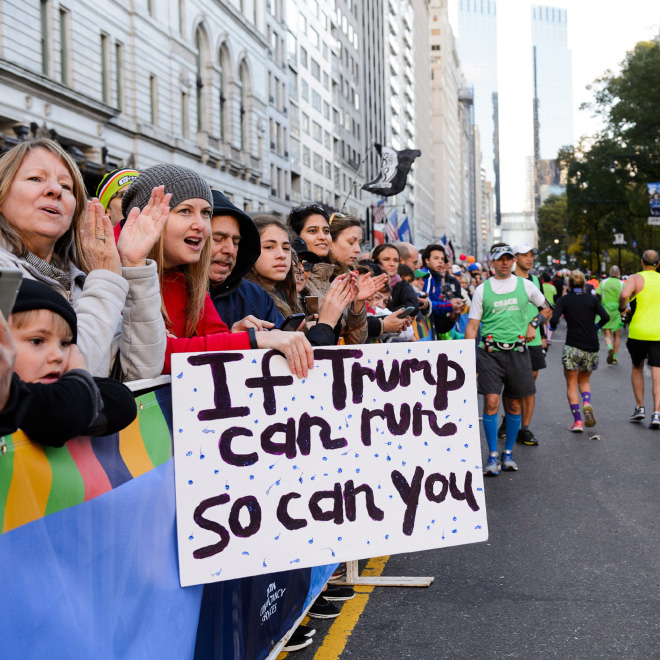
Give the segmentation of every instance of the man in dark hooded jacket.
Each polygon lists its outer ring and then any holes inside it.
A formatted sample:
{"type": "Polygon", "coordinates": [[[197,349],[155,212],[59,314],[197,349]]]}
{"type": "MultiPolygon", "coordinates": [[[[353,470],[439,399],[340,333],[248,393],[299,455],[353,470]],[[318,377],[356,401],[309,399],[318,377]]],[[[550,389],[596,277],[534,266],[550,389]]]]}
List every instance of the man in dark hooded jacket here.
{"type": "Polygon", "coordinates": [[[261,255],[260,236],[254,223],[250,217],[231,203],[221,192],[213,190],[212,247],[212,261],[209,273],[210,283],[210,295],[221,319],[234,331],[244,330],[251,327],[260,330],[280,326],[285,319],[277,309],[271,297],[258,284],[242,279],[261,255]]]}

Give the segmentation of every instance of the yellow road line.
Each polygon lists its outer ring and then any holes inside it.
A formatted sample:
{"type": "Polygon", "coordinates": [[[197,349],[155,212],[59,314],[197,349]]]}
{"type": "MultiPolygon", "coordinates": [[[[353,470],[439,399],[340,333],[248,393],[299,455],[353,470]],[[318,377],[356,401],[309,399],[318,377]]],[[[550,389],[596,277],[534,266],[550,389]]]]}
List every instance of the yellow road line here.
{"type": "MultiPolygon", "coordinates": [[[[353,630],[365,608],[374,586],[355,586],[356,597],[343,603],[340,616],[335,619],[322,644],[314,655],[314,660],[338,660],[343,652],[353,630]]],[[[390,556],[370,559],[361,576],[368,576],[372,577],[381,575],[390,556]]]]}
{"type": "MultiPolygon", "coordinates": [[[[356,597],[343,603],[340,613],[326,635],[322,644],[314,656],[314,660],[335,660],[339,659],[353,630],[366,606],[370,594],[375,586],[355,586],[356,597]]],[[[362,577],[377,577],[381,575],[390,556],[371,558],[362,572],[362,577]]],[[[277,660],[283,660],[288,656],[288,652],[283,652],[278,655],[277,660]]],[[[302,625],[310,625],[310,619],[307,615],[303,621],[302,625]]]]}

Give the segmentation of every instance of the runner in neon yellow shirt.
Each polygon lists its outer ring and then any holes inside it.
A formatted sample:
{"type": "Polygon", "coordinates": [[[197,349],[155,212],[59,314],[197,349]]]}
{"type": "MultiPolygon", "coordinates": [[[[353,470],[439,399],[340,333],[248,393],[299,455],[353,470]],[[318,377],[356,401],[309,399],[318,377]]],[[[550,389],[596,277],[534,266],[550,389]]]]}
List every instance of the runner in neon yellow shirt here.
{"type": "Polygon", "coordinates": [[[610,321],[603,328],[605,336],[605,341],[608,351],[607,364],[618,364],[617,354],[619,349],[620,339],[620,330],[623,326],[621,316],[618,312],[618,305],[620,293],[623,288],[623,283],[620,278],[620,271],[618,266],[615,265],[610,268],[609,277],[600,282],[596,290],[596,294],[601,300],[603,306],[610,316],[610,321]]]}

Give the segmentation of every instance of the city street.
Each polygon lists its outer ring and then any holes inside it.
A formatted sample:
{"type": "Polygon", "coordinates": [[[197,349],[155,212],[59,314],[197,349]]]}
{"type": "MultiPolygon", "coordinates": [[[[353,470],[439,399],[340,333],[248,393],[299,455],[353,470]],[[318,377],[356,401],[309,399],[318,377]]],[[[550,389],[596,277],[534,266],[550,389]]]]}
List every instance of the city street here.
{"type": "Polygon", "coordinates": [[[536,411],[531,428],[540,440],[539,447],[516,446],[514,453],[520,469],[485,481],[490,535],[486,543],[388,558],[382,575],[436,576],[431,588],[356,588],[367,593],[345,603],[339,619],[310,621],[317,630],[314,645],[294,655],[301,660],[340,658],[478,659],[483,658],[643,659],[658,657],[660,645],[660,530],[657,523],[660,488],[660,433],[647,428],[652,407],[649,370],[645,376],[647,420],[642,426],[627,421],[634,407],[630,381],[630,360],[622,340],[618,366],[607,366],[605,345],[601,337],[601,366],[592,378],[592,400],[598,424],[581,435],[568,432],[570,417],[560,359],[565,329],[563,324],[555,334],[548,355],[548,368],[538,376],[536,411]],[[590,439],[597,432],[601,439],[590,439]]]}

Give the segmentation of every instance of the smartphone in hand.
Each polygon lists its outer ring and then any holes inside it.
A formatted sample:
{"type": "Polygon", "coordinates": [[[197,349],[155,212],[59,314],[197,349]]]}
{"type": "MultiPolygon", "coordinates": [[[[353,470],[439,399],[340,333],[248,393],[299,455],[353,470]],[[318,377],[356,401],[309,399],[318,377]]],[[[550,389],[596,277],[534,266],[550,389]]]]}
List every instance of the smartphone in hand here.
{"type": "Polygon", "coordinates": [[[12,311],[22,278],[21,270],[15,269],[4,269],[0,268],[0,310],[7,321],[12,311]]]}
{"type": "Polygon", "coordinates": [[[298,313],[288,316],[278,329],[284,331],[297,331],[299,327],[305,318],[305,313],[298,313]]]}

